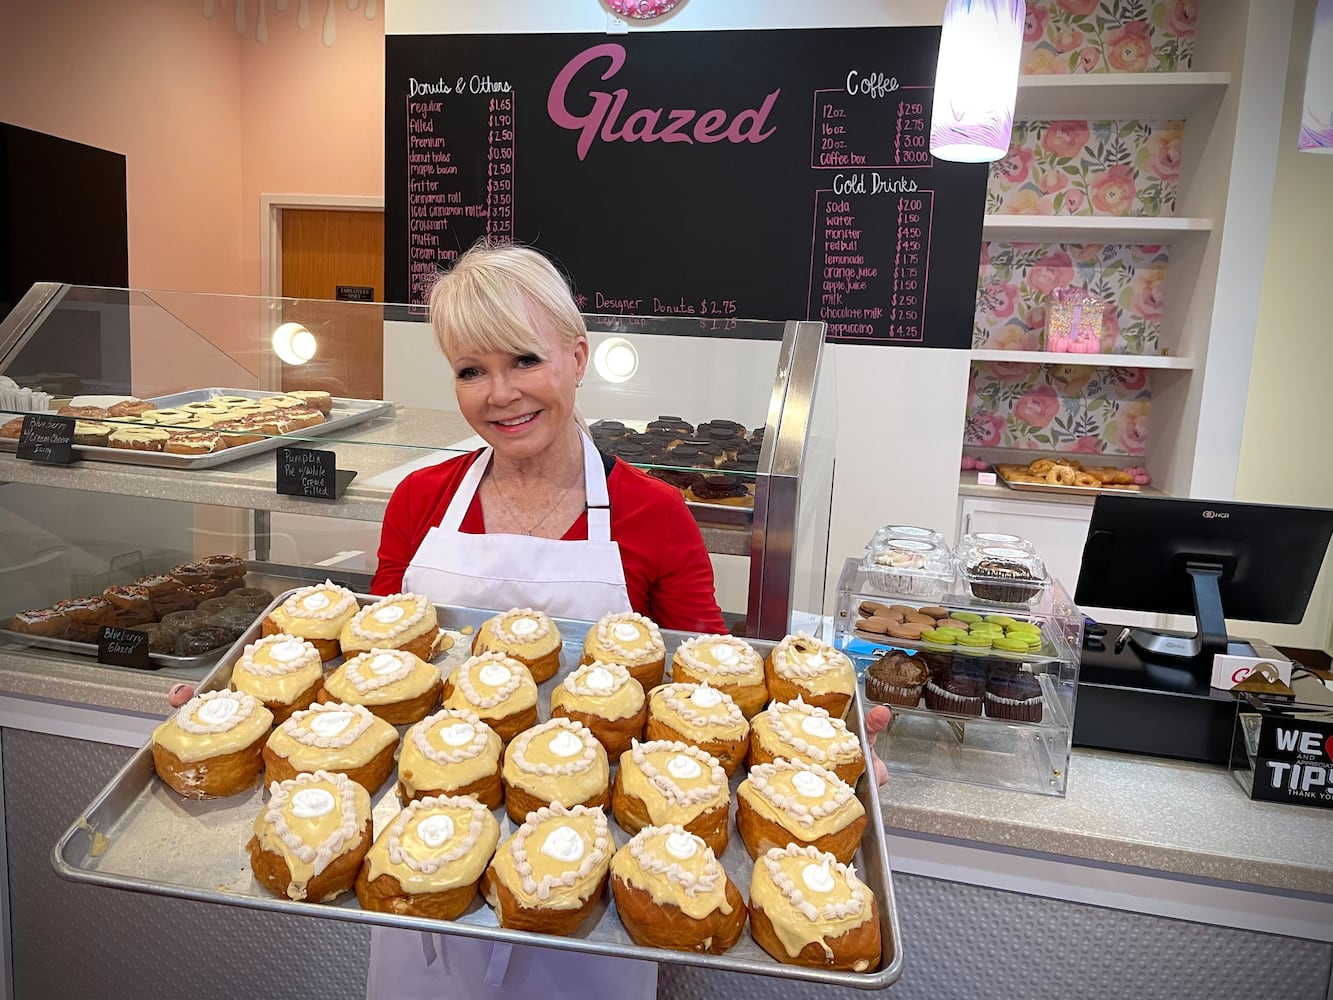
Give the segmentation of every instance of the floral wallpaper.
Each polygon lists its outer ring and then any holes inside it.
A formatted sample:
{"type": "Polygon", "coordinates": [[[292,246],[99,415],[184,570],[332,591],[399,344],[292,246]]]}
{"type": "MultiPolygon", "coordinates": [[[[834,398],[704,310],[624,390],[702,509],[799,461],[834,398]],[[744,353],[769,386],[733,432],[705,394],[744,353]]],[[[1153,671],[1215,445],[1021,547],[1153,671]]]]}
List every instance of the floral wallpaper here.
{"type": "Polygon", "coordinates": [[[1053,289],[1070,284],[1083,288],[1107,302],[1102,328],[1101,354],[1163,354],[1160,329],[1166,290],[1167,248],[1157,245],[997,243],[982,243],[973,342],[975,348],[1006,350],[1041,350],[1047,299],[1053,289]]]}
{"type": "Polygon", "coordinates": [[[1165,216],[1174,215],[1181,162],[1183,121],[1024,121],[1015,121],[1008,155],[991,166],[985,209],[986,213],[1057,215],[1165,216]]]}
{"type": "Polygon", "coordinates": [[[1122,72],[1181,71],[1191,70],[1199,0],[1028,0],[1021,71],[1027,74],[1056,74],[1122,72]]]}
{"type": "Polygon", "coordinates": [[[1124,456],[1143,456],[1147,440],[1151,397],[1148,370],[1135,368],[1097,368],[1075,365],[1059,366],[996,362],[974,362],[971,367],[964,446],[1029,449],[1051,452],[1124,456]]]}

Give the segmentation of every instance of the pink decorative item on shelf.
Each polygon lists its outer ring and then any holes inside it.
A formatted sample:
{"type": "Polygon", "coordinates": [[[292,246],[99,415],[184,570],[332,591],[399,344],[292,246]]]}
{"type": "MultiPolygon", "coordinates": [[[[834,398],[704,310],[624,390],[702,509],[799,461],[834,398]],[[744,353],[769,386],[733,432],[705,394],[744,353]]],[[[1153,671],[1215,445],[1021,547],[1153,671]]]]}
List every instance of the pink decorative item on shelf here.
{"type": "Polygon", "coordinates": [[[1147,469],[1141,466],[1125,466],[1122,471],[1132,476],[1135,485],[1149,485],[1151,481],[1150,475],[1147,469]]]}
{"type": "Polygon", "coordinates": [[[1100,352],[1100,341],[1106,302],[1084,289],[1069,284],[1051,291],[1047,308],[1045,332],[1045,350],[1053,352],[1095,354],[1100,352]]]}
{"type": "Polygon", "coordinates": [[[607,6],[618,16],[634,19],[649,19],[664,15],[676,7],[681,0],[606,0],[607,6]]]}

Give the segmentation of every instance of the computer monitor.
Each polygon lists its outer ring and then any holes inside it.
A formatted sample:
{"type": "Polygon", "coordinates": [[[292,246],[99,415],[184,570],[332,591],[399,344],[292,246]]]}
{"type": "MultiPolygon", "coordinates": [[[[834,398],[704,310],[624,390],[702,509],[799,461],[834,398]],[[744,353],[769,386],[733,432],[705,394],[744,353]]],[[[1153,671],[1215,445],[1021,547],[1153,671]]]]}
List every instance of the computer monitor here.
{"type": "Polygon", "coordinates": [[[1128,639],[1145,657],[1190,662],[1195,671],[1210,672],[1213,654],[1227,651],[1226,618],[1298,624],[1305,612],[1333,532],[1333,509],[1102,493],[1095,500],[1075,597],[1077,604],[1159,613],[1193,614],[1198,625],[1195,636],[1181,636],[1135,628],[1128,639]]]}

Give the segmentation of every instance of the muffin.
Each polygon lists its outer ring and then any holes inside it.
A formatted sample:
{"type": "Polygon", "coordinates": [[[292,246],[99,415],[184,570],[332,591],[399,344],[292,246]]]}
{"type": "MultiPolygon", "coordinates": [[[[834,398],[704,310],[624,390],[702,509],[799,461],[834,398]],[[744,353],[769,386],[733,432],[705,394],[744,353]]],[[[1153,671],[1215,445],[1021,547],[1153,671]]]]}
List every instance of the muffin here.
{"type": "Polygon", "coordinates": [[[785,638],[771,650],[765,662],[765,676],[771,700],[786,702],[800,697],[805,703],[827,709],[831,715],[841,718],[854,696],[856,685],[856,674],[850,658],[833,647],[802,632],[785,638]]]}
{"type": "Polygon", "coordinates": [[[689,683],[706,683],[731,697],[747,719],[761,710],[768,699],[763,660],[744,640],[730,635],[702,635],[680,643],[671,662],[673,681],[689,683]]]}
{"type": "Polygon", "coordinates": [[[1026,722],[1040,722],[1043,715],[1044,698],[1039,679],[1029,672],[1016,668],[993,670],[987,682],[984,698],[984,714],[989,717],[1026,722]]]}
{"type": "Polygon", "coordinates": [[[553,718],[547,722],[522,732],[505,749],[502,771],[506,810],[509,816],[516,824],[524,821],[528,814],[553,803],[605,808],[609,803],[609,762],[604,749],[583,724],[562,718],[553,718]]]}
{"type": "Polygon", "coordinates": [[[866,697],[876,702],[905,707],[916,707],[920,700],[923,688],[930,675],[929,668],[923,660],[923,654],[911,655],[901,650],[894,649],[886,652],[869,667],[865,675],[865,687],[866,697]]]}
{"type": "Polygon", "coordinates": [[[327,580],[322,584],[298,589],[264,619],[262,630],[264,635],[283,633],[310,641],[319,652],[322,660],[327,661],[339,655],[338,637],[343,627],[358,612],[356,597],[349,591],[327,580]]]}
{"type": "Polygon", "coordinates": [[[882,946],[877,903],[872,892],[855,876],[855,870],[813,847],[794,844],[768,850],[753,866],[750,889],[750,926],[755,942],[780,963],[863,972],[875,968],[880,962],[882,946]]]}
{"type": "Polygon", "coordinates": [[[313,705],[307,709],[295,712],[270,735],[263,749],[266,782],[284,781],[300,773],[323,771],[345,775],[373,793],[382,785],[393,769],[394,753],[398,745],[398,735],[393,726],[373,715],[362,706],[329,703],[313,705]]]}
{"type": "Polygon", "coordinates": [[[423,595],[401,593],[385,597],[363,608],[344,624],[337,638],[344,656],[372,650],[405,650],[424,660],[432,656],[438,632],[438,626],[435,606],[423,595]]]}
{"type": "Polygon", "coordinates": [[[728,777],[734,773],[749,752],[750,726],[740,709],[730,697],[706,684],[671,683],[654,689],[649,698],[646,738],[650,740],[678,741],[697,747],[716,758],[728,777]]]}
{"type": "Polygon", "coordinates": [[[281,725],[295,712],[309,707],[324,681],[319,652],[307,641],[278,633],[246,645],[241,657],[233,666],[230,684],[235,690],[247,692],[260,699],[273,715],[275,725],[281,725]]]}
{"type": "Polygon", "coordinates": [[[756,859],[773,847],[783,847],[793,842],[827,851],[844,863],[850,863],[859,845],[867,820],[864,808],[849,785],[842,781],[832,772],[817,765],[781,759],[753,767],[737,789],[737,828],[751,856],[756,859]]]}
{"type": "Polygon", "coordinates": [[[748,763],[751,768],[780,758],[816,764],[833,772],[842,780],[853,786],[865,769],[865,760],[858,736],[850,732],[842,720],[831,716],[824,708],[807,705],[800,698],[790,703],[775,702],[752,719],[748,763]]]}
{"type": "Polygon", "coordinates": [[[701,750],[679,742],[652,741],[635,744],[621,756],[612,791],[612,811],[620,827],[631,835],[648,826],[679,825],[702,838],[716,854],[724,853],[728,840],[728,821],[730,805],[730,790],[725,773],[715,758],[701,750]]]}
{"type": "Polygon", "coordinates": [[[493,652],[471,657],[456,668],[445,681],[443,708],[465,710],[475,714],[495,731],[502,741],[507,742],[537,723],[537,687],[526,666],[500,653],[493,652]]]}
{"type": "Polygon", "coordinates": [[[376,649],[349,658],[325,678],[317,697],[319,701],[364,705],[373,713],[393,725],[405,725],[418,722],[438,707],[443,687],[438,669],[406,649],[376,649]]]}
{"type": "Polygon", "coordinates": [[[342,775],[320,771],[271,785],[269,800],[253,824],[253,835],[247,844],[252,869],[258,881],[275,896],[323,903],[351,889],[372,841],[371,801],[364,787],[342,775]]]}
{"type": "Polygon", "coordinates": [[[646,827],[615,853],[611,862],[611,885],[620,921],[635,942],[641,946],[721,954],[738,942],[746,922],[747,909],[740,893],[704,840],[676,825],[646,827]]]}
{"type": "Polygon", "coordinates": [[[503,800],[501,773],[502,742],[496,732],[472,712],[461,709],[443,709],[411,727],[403,739],[398,765],[398,795],[403,803],[432,796],[463,796],[475,798],[489,809],[497,808],[503,800]]]}
{"type": "Polygon", "coordinates": [[[223,689],[205,692],[191,699],[171,717],[155,728],[151,739],[154,768],[159,777],[179,794],[187,798],[202,799],[229,796],[249,788],[258,777],[262,764],[262,751],[272,723],[272,714],[252,695],[223,689]]]}
{"type": "Polygon", "coordinates": [[[983,711],[983,697],[986,685],[986,670],[968,663],[961,663],[956,660],[947,672],[939,677],[928,680],[924,692],[926,706],[932,710],[950,712],[972,716],[980,716],[983,711]]]}
{"type": "Polygon", "coordinates": [[[623,665],[599,662],[581,666],[569,674],[551,691],[550,700],[551,715],[580,722],[589,729],[611,757],[617,757],[630,747],[631,741],[642,737],[647,717],[647,707],[643,689],[623,665]]]}
{"type": "Polygon", "coordinates": [[[536,683],[541,683],[555,675],[560,665],[561,636],[553,621],[544,613],[527,608],[521,609],[515,608],[488,619],[477,631],[472,642],[472,653],[498,652],[525,664],[536,683]]]}
{"type": "Polygon", "coordinates": [[[476,897],[481,877],[495,850],[500,835],[499,823],[482,803],[467,797],[429,797],[409,803],[386,828],[368,852],[356,880],[355,891],[362,909],[450,921],[464,914],[476,897]]]}
{"type": "Polygon", "coordinates": [[[581,660],[582,664],[598,661],[619,663],[625,667],[647,693],[662,682],[665,662],[665,646],[658,626],[644,615],[632,611],[612,613],[602,617],[586,633],[581,660]]]}
{"type": "Polygon", "coordinates": [[[482,890],[503,928],[562,935],[573,934],[595,908],[603,896],[614,846],[605,816],[600,808],[551,806],[536,810],[498,850],[482,878],[482,890]]]}

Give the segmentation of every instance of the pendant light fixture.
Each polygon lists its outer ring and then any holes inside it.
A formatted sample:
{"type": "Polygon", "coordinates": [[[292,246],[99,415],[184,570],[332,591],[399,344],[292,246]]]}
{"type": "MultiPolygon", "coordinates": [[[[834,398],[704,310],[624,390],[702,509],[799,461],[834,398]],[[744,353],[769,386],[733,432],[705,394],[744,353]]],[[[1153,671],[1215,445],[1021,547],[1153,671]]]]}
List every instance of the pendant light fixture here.
{"type": "Polygon", "coordinates": [[[1304,96],[1297,148],[1301,151],[1328,154],[1333,153],[1333,0],[1319,0],[1316,7],[1307,64],[1304,96]]]}
{"type": "Polygon", "coordinates": [[[930,152],[939,159],[964,162],[986,162],[1002,159],[1007,153],[1010,141],[1021,54],[1025,13],[1025,0],[948,0],[943,17],[930,136],[930,152]]]}

